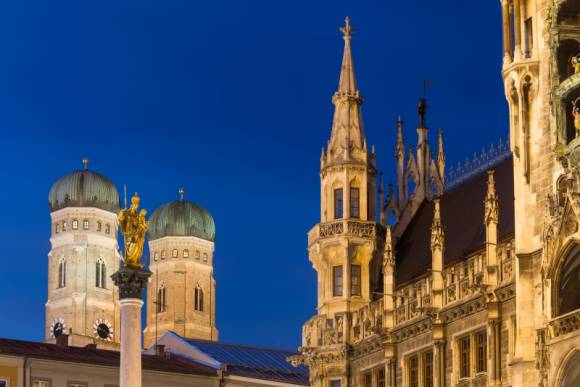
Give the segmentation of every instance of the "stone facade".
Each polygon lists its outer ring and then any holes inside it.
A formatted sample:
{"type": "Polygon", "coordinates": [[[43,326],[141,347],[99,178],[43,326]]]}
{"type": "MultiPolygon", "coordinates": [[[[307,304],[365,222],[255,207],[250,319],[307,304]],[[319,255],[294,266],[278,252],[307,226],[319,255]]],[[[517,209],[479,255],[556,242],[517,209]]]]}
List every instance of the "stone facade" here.
{"type": "Polygon", "coordinates": [[[502,0],[504,55],[503,76],[510,113],[510,142],[512,158],[490,167],[446,192],[443,134],[439,133],[437,159],[431,159],[425,122],[425,101],[420,101],[417,152],[407,152],[402,137],[402,120],[398,120],[396,147],[397,189],[384,199],[381,181],[378,188],[380,206],[375,216],[373,188],[375,165],[373,152],[367,153],[360,109],[362,99],[354,81],[348,20],[344,29],[345,49],[338,91],[333,99],[336,108],[331,138],[321,160],[321,222],[308,233],[309,258],[318,274],[318,313],[304,324],[301,355],[290,360],[309,366],[311,386],[326,387],[359,386],[369,387],[402,386],[574,386],[580,384],[579,373],[574,369],[580,358],[580,233],[578,226],[580,211],[580,146],[571,105],[580,95],[580,65],[575,74],[571,59],[580,57],[580,3],[573,0],[502,0]],[[350,210],[354,199],[345,195],[353,184],[368,191],[355,206],[366,211],[355,215],[350,210]],[[396,220],[392,226],[385,224],[389,212],[396,220]]]}

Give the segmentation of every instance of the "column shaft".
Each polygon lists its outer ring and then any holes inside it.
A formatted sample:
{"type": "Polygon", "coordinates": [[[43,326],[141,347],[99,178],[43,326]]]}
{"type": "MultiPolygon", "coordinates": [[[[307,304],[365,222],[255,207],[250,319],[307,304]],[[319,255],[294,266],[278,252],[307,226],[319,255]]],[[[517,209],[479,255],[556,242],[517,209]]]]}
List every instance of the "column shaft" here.
{"type": "Polygon", "coordinates": [[[501,0],[502,13],[503,37],[503,41],[504,59],[511,61],[512,57],[511,48],[511,39],[510,22],[509,7],[508,0],[501,0]]]}
{"type": "Polygon", "coordinates": [[[126,298],[120,300],[121,312],[121,342],[120,365],[120,387],[136,387],[141,386],[142,380],[141,357],[141,311],[143,303],[142,299],[126,298]]]}

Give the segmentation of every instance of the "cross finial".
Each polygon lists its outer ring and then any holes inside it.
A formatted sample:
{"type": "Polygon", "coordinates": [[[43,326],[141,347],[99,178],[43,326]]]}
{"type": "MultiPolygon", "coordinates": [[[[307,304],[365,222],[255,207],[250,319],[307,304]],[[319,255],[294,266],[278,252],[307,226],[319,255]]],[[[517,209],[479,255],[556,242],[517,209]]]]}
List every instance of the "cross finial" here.
{"type": "Polygon", "coordinates": [[[83,165],[83,169],[86,170],[88,170],[88,166],[89,162],[90,161],[88,157],[84,157],[82,160],[83,165]]]}
{"type": "Polygon", "coordinates": [[[345,26],[340,28],[340,31],[343,33],[345,41],[346,40],[350,40],[353,30],[350,23],[350,19],[347,15],[345,18],[345,26]]]}
{"type": "Polygon", "coordinates": [[[182,187],[180,187],[178,191],[178,193],[179,191],[180,201],[184,200],[185,189],[182,187]]]}

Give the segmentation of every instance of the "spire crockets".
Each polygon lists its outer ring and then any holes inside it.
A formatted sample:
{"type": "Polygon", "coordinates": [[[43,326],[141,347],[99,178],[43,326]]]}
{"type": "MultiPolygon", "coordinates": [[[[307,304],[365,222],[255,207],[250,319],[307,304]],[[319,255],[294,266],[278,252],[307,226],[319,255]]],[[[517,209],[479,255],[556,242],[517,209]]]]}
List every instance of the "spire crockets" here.
{"type": "Polygon", "coordinates": [[[330,160],[355,158],[366,159],[366,155],[362,155],[355,150],[362,150],[366,152],[366,144],[362,116],[360,107],[362,103],[363,99],[357,87],[356,82],[350,44],[353,31],[348,16],[345,20],[345,26],[339,30],[343,31],[344,47],[344,51],[338,89],[333,96],[332,101],[335,106],[335,110],[332,131],[328,149],[328,156],[330,160]]]}

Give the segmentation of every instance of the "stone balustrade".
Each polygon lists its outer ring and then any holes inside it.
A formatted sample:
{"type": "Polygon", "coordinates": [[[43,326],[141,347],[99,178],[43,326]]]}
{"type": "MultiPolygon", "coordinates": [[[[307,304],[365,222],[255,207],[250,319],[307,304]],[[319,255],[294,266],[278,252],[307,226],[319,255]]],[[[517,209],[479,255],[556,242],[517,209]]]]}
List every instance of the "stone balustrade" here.
{"type": "Polygon", "coordinates": [[[311,229],[308,234],[308,246],[312,245],[316,240],[334,237],[338,235],[342,235],[367,239],[384,238],[385,232],[384,227],[373,221],[364,221],[353,219],[343,219],[340,220],[318,224],[311,229]]]}

